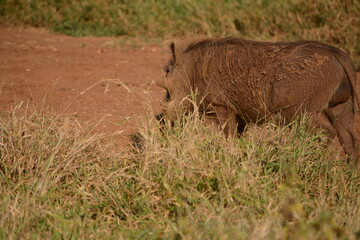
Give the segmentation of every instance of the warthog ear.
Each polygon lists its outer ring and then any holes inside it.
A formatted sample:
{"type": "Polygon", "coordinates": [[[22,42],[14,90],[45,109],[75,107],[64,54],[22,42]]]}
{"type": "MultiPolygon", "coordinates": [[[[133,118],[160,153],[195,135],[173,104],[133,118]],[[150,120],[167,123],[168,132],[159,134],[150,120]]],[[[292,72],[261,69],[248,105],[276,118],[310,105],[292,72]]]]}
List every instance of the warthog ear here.
{"type": "Polygon", "coordinates": [[[161,79],[163,80],[158,80],[156,83],[156,85],[167,90],[168,90],[167,83],[165,79],[161,79]]]}
{"type": "Polygon", "coordinates": [[[175,44],[176,43],[172,42],[171,41],[170,48],[172,55],[173,61],[176,62],[175,46],[175,44]]]}

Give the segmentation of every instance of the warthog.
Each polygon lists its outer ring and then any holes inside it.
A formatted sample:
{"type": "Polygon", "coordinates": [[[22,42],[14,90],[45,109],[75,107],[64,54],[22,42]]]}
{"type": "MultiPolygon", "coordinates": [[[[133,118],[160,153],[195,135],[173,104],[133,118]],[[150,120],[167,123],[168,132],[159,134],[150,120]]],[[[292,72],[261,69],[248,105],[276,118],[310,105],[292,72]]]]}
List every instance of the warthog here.
{"type": "Polygon", "coordinates": [[[246,124],[250,122],[263,122],[268,116],[279,115],[288,123],[305,112],[310,113],[312,124],[326,129],[329,133],[329,137],[333,138],[337,135],[346,153],[354,159],[358,159],[357,141],[353,131],[354,115],[360,101],[356,89],[356,73],[352,62],[343,52],[336,48],[320,42],[312,41],[303,41],[283,43],[257,42],[239,38],[229,37],[230,38],[209,39],[193,42],[189,44],[170,45],[172,58],[165,69],[165,78],[157,82],[158,86],[166,89],[167,95],[161,116],[171,119],[175,110],[182,108],[191,111],[191,104],[183,100],[191,94],[195,94],[200,111],[205,114],[205,118],[218,125],[224,127],[225,132],[229,135],[242,132],[246,124]]]}

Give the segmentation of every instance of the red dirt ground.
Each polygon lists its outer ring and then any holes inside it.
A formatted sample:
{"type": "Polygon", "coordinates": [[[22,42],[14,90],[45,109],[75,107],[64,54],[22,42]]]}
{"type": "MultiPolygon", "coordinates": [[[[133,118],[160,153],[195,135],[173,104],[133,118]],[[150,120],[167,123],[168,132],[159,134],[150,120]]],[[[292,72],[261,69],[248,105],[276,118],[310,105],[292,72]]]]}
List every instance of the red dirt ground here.
{"type": "Polygon", "coordinates": [[[29,28],[25,29],[11,28],[0,28],[0,111],[6,112],[13,106],[23,101],[39,109],[51,108],[58,113],[70,114],[78,119],[80,123],[87,121],[95,123],[100,121],[97,130],[107,134],[122,130],[119,141],[124,144],[128,142],[128,135],[133,133],[138,125],[139,117],[143,117],[150,112],[149,104],[156,111],[164,96],[164,91],[153,84],[156,80],[163,77],[162,66],[167,61],[167,49],[157,46],[134,47],[134,45],[124,43],[120,38],[100,37],[90,37],[78,38],[56,34],[44,29],[29,28]]]}
{"type": "MultiPolygon", "coordinates": [[[[124,146],[129,141],[127,136],[136,131],[140,118],[150,115],[150,109],[159,110],[159,104],[164,96],[163,90],[153,85],[155,81],[163,77],[161,66],[166,63],[168,56],[167,48],[156,46],[135,47],[134,44],[125,44],[124,38],[104,37],[88,37],[78,38],[56,34],[44,29],[29,28],[23,29],[1,27],[0,33],[0,111],[5,112],[20,102],[29,103],[39,109],[51,108],[56,112],[76,117],[80,123],[90,121],[94,123],[99,122],[97,131],[107,134],[120,131],[119,144],[124,146]]],[[[360,121],[356,121],[356,128],[359,129],[360,121]]]]}

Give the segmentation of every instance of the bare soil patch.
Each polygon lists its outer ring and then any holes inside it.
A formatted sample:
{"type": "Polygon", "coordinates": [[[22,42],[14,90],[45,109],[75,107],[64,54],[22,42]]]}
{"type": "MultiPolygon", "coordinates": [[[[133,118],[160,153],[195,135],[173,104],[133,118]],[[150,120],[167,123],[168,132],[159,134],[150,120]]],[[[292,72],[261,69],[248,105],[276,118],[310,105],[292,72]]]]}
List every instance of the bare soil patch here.
{"type": "Polygon", "coordinates": [[[0,28],[0,111],[6,112],[13,106],[21,102],[35,106],[38,110],[51,109],[56,112],[71,115],[77,119],[81,125],[85,122],[99,123],[95,130],[106,134],[121,131],[119,143],[125,145],[128,141],[128,136],[136,130],[140,118],[145,116],[152,109],[157,110],[163,97],[163,90],[153,85],[155,81],[163,76],[161,67],[167,60],[167,49],[157,46],[145,46],[139,47],[126,43],[121,38],[107,37],[88,37],[78,38],[56,34],[45,29],[29,28],[24,29],[14,28],[0,28]]]}

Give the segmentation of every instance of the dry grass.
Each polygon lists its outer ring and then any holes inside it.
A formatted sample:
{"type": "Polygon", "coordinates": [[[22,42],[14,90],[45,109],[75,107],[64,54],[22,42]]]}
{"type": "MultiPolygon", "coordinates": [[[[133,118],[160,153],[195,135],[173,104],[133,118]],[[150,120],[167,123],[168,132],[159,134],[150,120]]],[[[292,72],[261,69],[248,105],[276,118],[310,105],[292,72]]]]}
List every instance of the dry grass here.
{"type": "Polygon", "coordinates": [[[214,132],[203,125],[197,113],[179,118],[171,128],[167,122],[161,129],[155,119],[149,118],[140,129],[143,148],[114,152],[107,148],[109,141],[86,130],[79,129],[75,121],[57,115],[36,113],[32,111],[22,112],[15,108],[9,115],[0,117],[0,239],[27,239],[31,238],[62,239],[215,239],[284,239],[288,238],[307,239],[358,239],[360,232],[360,186],[360,175],[324,145],[325,137],[307,126],[307,120],[303,119],[283,128],[271,123],[259,127],[251,126],[241,139],[227,139],[219,132],[214,132]]]}

